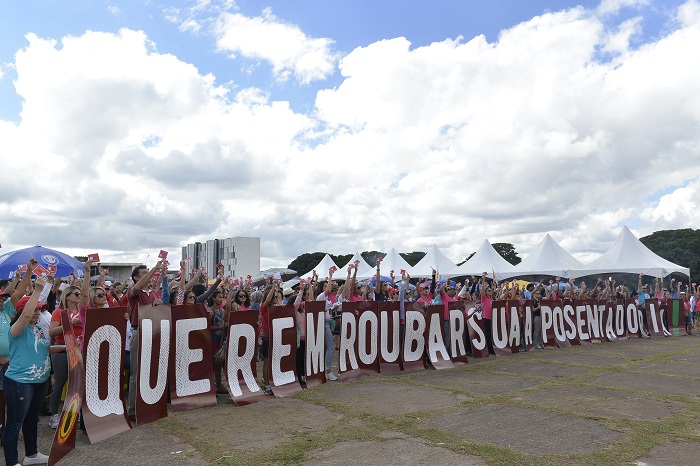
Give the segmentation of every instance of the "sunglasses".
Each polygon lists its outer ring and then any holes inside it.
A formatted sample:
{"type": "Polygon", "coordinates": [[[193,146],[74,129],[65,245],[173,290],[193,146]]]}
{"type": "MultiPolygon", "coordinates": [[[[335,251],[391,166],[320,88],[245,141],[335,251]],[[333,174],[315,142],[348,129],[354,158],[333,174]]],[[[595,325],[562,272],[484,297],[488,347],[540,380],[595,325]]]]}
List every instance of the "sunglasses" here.
{"type": "Polygon", "coordinates": [[[98,298],[105,298],[106,295],[104,294],[96,294],[95,297],[98,298]]]}
{"type": "Polygon", "coordinates": [[[195,296],[193,295],[189,295],[185,297],[186,300],[193,299],[195,299],[195,296]]]}
{"type": "Polygon", "coordinates": [[[245,294],[240,294],[236,296],[239,298],[247,298],[247,295],[245,294]]]}
{"type": "Polygon", "coordinates": [[[80,297],[81,295],[81,293],[76,291],[76,292],[69,294],[74,296],[76,297],[80,297]]]}

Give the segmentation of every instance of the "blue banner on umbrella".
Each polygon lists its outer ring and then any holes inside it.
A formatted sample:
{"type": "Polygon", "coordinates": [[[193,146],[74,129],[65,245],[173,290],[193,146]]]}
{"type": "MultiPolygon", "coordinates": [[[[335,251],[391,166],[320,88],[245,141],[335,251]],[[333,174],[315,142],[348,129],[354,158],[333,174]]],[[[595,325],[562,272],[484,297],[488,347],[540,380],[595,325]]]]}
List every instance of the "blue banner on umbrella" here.
{"type": "Polygon", "coordinates": [[[28,263],[31,259],[35,259],[38,263],[48,269],[51,266],[56,266],[56,277],[66,277],[73,273],[79,278],[82,278],[84,274],[84,268],[83,263],[73,257],[58,251],[40,246],[35,246],[9,252],[0,256],[0,279],[13,279],[19,267],[28,263]]]}

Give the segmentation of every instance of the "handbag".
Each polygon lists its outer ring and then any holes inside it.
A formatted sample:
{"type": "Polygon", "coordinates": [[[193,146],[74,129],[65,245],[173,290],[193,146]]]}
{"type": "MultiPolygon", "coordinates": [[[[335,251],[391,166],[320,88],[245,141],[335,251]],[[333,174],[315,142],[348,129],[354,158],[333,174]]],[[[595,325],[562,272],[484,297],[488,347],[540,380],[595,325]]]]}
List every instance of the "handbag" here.
{"type": "Polygon", "coordinates": [[[214,368],[218,370],[224,367],[226,359],[226,340],[221,345],[221,346],[217,351],[214,356],[214,368]]]}
{"type": "Polygon", "coordinates": [[[226,318],[225,326],[225,330],[223,331],[224,335],[221,345],[214,355],[214,367],[216,371],[224,367],[226,359],[227,347],[227,337],[226,333],[228,328],[228,323],[230,322],[226,318]]]}

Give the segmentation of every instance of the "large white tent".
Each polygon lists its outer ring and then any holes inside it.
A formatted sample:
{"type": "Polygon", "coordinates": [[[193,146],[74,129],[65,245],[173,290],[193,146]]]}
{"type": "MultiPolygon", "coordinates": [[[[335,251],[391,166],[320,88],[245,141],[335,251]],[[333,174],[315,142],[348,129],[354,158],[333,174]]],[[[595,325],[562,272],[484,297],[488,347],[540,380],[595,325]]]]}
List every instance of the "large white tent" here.
{"type": "Polygon", "coordinates": [[[400,280],[400,271],[405,270],[411,276],[413,276],[413,269],[399,254],[393,246],[381,262],[381,271],[382,275],[389,275],[390,270],[394,270],[394,273],[397,280],[400,280]]]}
{"type": "Polygon", "coordinates": [[[449,277],[457,274],[452,273],[457,266],[439,250],[434,243],[429,249],[427,253],[412,269],[412,273],[410,272],[412,278],[428,278],[432,276],[432,271],[435,270],[443,277],[449,277]]]}
{"type": "Polygon", "coordinates": [[[327,279],[329,275],[329,269],[334,266],[339,270],[334,273],[335,278],[345,278],[345,276],[339,277],[342,273],[332,259],[328,253],[322,259],[313,269],[302,276],[301,278],[305,280],[311,278],[315,269],[320,281],[321,280],[327,279]]]}
{"type": "Polygon", "coordinates": [[[487,272],[489,276],[495,271],[497,278],[501,278],[503,273],[509,272],[514,266],[504,259],[492,246],[488,240],[484,240],[481,246],[472,257],[463,264],[455,268],[450,276],[474,275],[481,276],[483,272],[487,272]]]}
{"type": "Polygon", "coordinates": [[[677,272],[690,276],[690,272],[688,268],[680,266],[660,257],[650,250],[636,238],[632,232],[625,226],[612,246],[598,259],[576,271],[572,271],[573,278],[590,275],[613,273],[623,273],[642,274],[662,278],[672,273],[677,272]]]}
{"type": "Polygon", "coordinates": [[[584,265],[565,250],[547,233],[544,238],[529,256],[513,267],[510,271],[501,273],[499,276],[505,279],[513,277],[529,275],[542,275],[557,276],[567,278],[572,277],[572,271],[580,269],[584,265]]]}
{"type": "Polygon", "coordinates": [[[339,271],[334,274],[335,279],[345,279],[347,276],[347,269],[349,265],[354,264],[356,260],[359,260],[357,275],[357,279],[365,279],[373,277],[376,273],[374,268],[367,263],[357,250],[353,256],[344,266],[339,268],[339,271]]]}

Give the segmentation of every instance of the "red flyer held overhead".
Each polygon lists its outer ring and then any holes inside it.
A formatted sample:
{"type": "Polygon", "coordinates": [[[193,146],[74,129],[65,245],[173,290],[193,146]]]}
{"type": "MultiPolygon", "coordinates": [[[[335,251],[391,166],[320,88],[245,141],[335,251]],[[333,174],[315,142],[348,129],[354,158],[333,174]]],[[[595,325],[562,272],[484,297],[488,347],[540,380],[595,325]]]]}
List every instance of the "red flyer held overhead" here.
{"type": "Polygon", "coordinates": [[[166,259],[168,255],[168,252],[164,250],[160,250],[160,252],[158,256],[159,259],[166,259]]]}
{"type": "Polygon", "coordinates": [[[48,270],[50,274],[54,274],[54,276],[57,272],[57,266],[53,265],[48,265],[48,270]]]}
{"type": "Polygon", "coordinates": [[[93,253],[95,254],[88,254],[87,259],[90,262],[95,263],[99,263],[100,261],[99,254],[97,253],[93,253]]]}
{"type": "Polygon", "coordinates": [[[49,271],[44,267],[42,265],[38,265],[33,271],[32,273],[38,277],[45,277],[49,275],[49,271]]]}
{"type": "Polygon", "coordinates": [[[27,271],[27,265],[25,264],[21,265],[18,265],[18,271],[21,273],[23,273],[27,271]]]}

